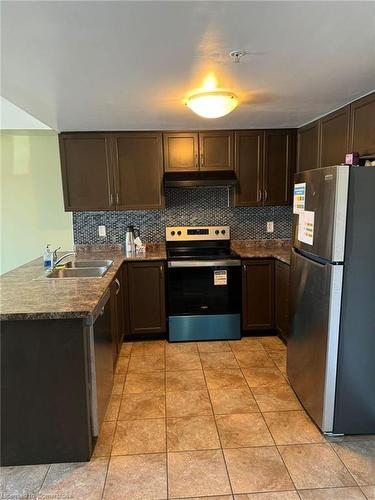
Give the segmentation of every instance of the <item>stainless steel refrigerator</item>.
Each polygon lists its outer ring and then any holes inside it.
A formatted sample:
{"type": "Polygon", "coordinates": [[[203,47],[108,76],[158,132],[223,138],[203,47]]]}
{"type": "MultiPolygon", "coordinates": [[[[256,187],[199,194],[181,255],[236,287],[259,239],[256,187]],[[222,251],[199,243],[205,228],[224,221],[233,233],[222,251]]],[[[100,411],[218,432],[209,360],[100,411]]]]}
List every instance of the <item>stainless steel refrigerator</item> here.
{"type": "Polygon", "coordinates": [[[335,434],[348,434],[375,433],[375,167],[364,167],[333,166],[295,174],[293,212],[293,244],[291,266],[290,335],[288,339],[287,370],[290,383],[305,409],[323,432],[335,434]]]}

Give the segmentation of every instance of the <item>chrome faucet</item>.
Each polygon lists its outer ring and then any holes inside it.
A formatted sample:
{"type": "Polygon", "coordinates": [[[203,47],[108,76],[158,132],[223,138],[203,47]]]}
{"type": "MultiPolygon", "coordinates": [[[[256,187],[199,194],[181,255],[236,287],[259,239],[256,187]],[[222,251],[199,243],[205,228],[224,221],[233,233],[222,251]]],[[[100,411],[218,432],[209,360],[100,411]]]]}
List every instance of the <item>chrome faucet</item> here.
{"type": "Polygon", "coordinates": [[[65,254],[55,261],[55,254],[57,258],[57,250],[59,249],[56,249],[55,253],[54,251],[54,261],[52,269],[53,269],[64,259],[69,256],[75,256],[76,253],[73,251],[74,252],[69,252],[65,254]]]}

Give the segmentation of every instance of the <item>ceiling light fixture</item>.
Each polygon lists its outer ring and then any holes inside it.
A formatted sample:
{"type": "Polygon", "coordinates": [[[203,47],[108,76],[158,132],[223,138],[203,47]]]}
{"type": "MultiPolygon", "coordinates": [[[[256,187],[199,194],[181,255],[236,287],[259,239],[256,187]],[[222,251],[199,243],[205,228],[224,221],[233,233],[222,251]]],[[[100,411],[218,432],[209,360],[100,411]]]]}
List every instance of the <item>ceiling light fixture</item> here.
{"type": "Polygon", "coordinates": [[[196,93],[192,95],[187,99],[186,104],[193,112],[204,118],[218,118],[226,115],[233,111],[238,105],[238,99],[236,95],[230,92],[221,90],[214,90],[210,91],[205,91],[196,93]]]}

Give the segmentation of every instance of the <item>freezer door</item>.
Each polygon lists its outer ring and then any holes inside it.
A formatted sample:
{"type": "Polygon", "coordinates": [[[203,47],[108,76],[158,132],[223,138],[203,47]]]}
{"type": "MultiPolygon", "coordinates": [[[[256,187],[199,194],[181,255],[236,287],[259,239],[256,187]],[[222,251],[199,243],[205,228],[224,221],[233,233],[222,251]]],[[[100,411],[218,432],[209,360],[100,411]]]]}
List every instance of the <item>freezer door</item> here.
{"type": "Polygon", "coordinates": [[[295,174],[295,193],[302,189],[305,193],[304,211],[313,212],[314,222],[312,242],[302,242],[298,227],[302,221],[302,217],[297,212],[295,204],[293,210],[293,246],[311,254],[332,262],[344,262],[344,251],[348,192],[349,166],[332,166],[303,172],[295,174]]]}
{"type": "Polygon", "coordinates": [[[331,432],[333,427],[339,329],[343,265],[322,264],[307,258],[293,250],[291,264],[291,317],[290,332],[288,340],[287,365],[287,371],[290,382],[305,409],[320,428],[325,432],[331,432]]]}

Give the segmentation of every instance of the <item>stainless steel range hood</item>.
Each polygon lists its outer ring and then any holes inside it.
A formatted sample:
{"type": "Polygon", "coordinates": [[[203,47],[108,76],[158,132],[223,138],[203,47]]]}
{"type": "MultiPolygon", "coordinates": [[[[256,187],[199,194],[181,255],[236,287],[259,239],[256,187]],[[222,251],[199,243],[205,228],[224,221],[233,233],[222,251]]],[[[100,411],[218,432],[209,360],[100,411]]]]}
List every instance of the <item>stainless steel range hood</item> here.
{"type": "Polygon", "coordinates": [[[234,171],[230,170],[224,170],[226,171],[192,172],[166,172],[164,175],[164,187],[179,187],[183,188],[190,187],[199,187],[222,186],[235,186],[238,182],[234,171]]]}

